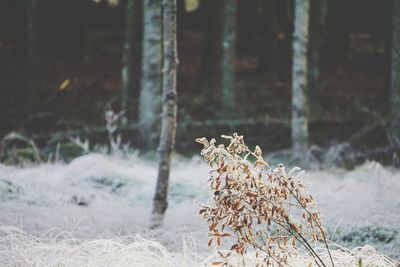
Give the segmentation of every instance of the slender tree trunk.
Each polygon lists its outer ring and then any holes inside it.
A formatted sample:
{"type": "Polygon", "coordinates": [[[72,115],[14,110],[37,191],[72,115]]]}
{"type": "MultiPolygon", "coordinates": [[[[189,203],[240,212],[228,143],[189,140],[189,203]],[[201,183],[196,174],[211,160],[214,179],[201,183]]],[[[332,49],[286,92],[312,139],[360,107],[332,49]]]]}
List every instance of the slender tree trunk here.
{"type": "Polygon", "coordinates": [[[235,105],[235,61],[237,33],[236,25],[237,5],[237,0],[224,0],[224,13],[223,34],[222,49],[223,53],[222,68],[222,107],[225,117],[233,112],[235,105]]]}
{"type": "Polygon", "coordinates": [[[327,5],[327,0],[310,0],[310,21],[309,30],[310,32],[308,54],[309,58],[308,67],[308,82],[310,102],[310,106],[315,106],[315,103],[318,96],[319,90],[320,60],[320,50],[324,37],[325,26],[327,5]]]}
{"type": "Polygon", "coordinates": [[[308,101],[307,90],[308,86],[307,77],[307,59],[309,20],[309,0],[295,0],[295,17],[294,24],[293,47],[292,85],[292,140],[293,150],[297,158],[300,158],[305,155],[308,144],[308,101]]]}
{"type": "Polygon", "coordinates": [[[143,31],[143,47],[141,89],[139,101],[139,123],[141,136],[146,147],[150,149],[154,147],[157,137],[157,125],[159,121],[160,100],[162,77],[161,69],[162,65],[162,0],[144,0],[143,13],[144,30],[143,31]]]}
{"type": "Polygon", "coordinates": [[[37,104],[37,95],[39,91],[39,41],[38,24],[39,0],[26,0],[26,12],[27,18],[26,22],[27,32],[27,59],[26,70],[27,80],[27,100],[25,108],[26,115],[30,115],[31,113],[35,111],[37,104]]]}
{"type": "Polygon", "coordinates": [[[262,11],[263,9],[261,30],[262,32],[260,52],[259,63],[259,69],[263,72],[271,74],[275,71],[277,66],[279,56],[278,41],[278,13],[279,9],[278,2],[280,0],[263,0],[262,3],[262,11]]]}
{"type": "Polygon", "coordinates": [[[121,74],[122,100],[122,106],[125,111],[124,124],[133,120],[134,108],[136,105],[135,97],[139,95],[138,93],[140,85],[140,51],[141,23],[142,18],[141,15],[142,13],[141,0],[127,0],[126,13],[125,39],[123,45],[123,50],[121,74]]]}
{"type": "Polygon", "coordinates": [[[157,182],[153,205],[152,227],[158,226],[162,221],[162,219],[168,205],[167,199],[170,171],[171,155],[174,148],[177,116],[177,69],[178,65],[177,44],[177,11],[176,0],[163,0],[164,7],[163,16],[164,26],[163,33],[164,43],[163,50],[164,54],[163,65],[163,75],[162,106],[162,114],[160,139],[158,151],[159,155],[159,161],[157,182]]]}
{"type": "Polygon", "coordinates": [[[391,129],[392,145],[400,146],[400,0],[393,0],[392,29],[392,46],[391,53],[390,92],[390,97],[389,101],[391,105],[391,129]]]}

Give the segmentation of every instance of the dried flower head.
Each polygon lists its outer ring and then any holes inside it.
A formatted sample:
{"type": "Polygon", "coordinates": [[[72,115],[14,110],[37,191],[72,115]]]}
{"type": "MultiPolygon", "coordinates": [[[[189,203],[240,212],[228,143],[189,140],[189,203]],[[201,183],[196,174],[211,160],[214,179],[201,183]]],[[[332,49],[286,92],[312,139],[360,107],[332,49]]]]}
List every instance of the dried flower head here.
{"type": "MultiPolygon", "coordinates": [[[[211,167],[209,185],[213,195],[208,204],[203,204],[199,212],[209,226],[209,247],[212,244],[220,246],[223,238],[228,239],[232,242],[231,250],[239,255],[243,255],[251,250],[255,252],[259,266],[286,266],[290,255],[295,253],[297,246],[302,245],[313,257],[317,266],[326,266],[314,249],[314,242],[323,241],[329,251],[326,238],[326,232],[322,225],[321,215],[313,198],[299,179],[286,173],[284,165],[280,164],[274,169],[263,159],[261,147],[256,146],[253,152],[245,145],[243,136],[234,133],[233,136],[221,136],[230,141],[229,146],[220,145],[216,146],[216,140],[203,138],[196,139],[203,147],[201,154],[211,167]]],[[[214,264],[228,266],[230,253],[225,255],[220,253],[222,259],[214,264]]]]}

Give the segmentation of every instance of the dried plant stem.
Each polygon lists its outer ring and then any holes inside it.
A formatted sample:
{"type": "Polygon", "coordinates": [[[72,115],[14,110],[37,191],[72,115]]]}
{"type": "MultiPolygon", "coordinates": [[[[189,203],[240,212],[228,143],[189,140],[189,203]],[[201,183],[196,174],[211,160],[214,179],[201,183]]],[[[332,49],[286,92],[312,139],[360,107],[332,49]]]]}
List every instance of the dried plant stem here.
{"type": "Polygon", "coordinates": [[[315,259],[315,263],[319,266],[321,267],[321,266],[318,262],[319,260],[322,265],[322,266],[326,267],[326,266],[322,260],[306,239],[300,234],[297,235],[292,231],[284,225],[278,221],[272,219],[272,221],[276,224],[280,226],[290,233],[291,235],[292,236],[308,250],[313,258],[315,259]]]}
{"type": "MultiPolygon", "coordinates": [[[[283,228],[287,231],[300,243],[309,251],[311,256],[315,259],[315,263],[319,266],[321,267],[320,263],[321,264],[323,265],[321,266],[327,267],[326,266],[323,261],[305,238],[300,234],[297,235],[283,224],[276,220],[272,219],[272,221],[283,228]],[[319,264],[318,261],[320,262],[319,264]]],[[[333,260],[331,255],[330,250],[326,241],[326,238],[322,228],[319,224],[320,223],[317,224],[323,234],[325,243],[332,262],[333,267],[334,265],[333,260]]],[[[255,215],[255,216],[260,215],[261,214],[256,214],[253,213],[255,212],[251,210],[246,207],[247,210],[255,215]]],[[[302,208],[306,209],[300,202],[299,204],[302,208]]],[[[260,249],[259,245],[256,247],[265,252],[267,251],[260,249]]],[[[297,198],[293,193],[293,195],[297,200],[297,198]]],[[[246,204],[251,204],[247,202],[246,202],[246,204]]],[[[266,199],[264,200],[271,201],[267,199],[266,199]]],[[[267,254],[270,256],[269,252],[267,254]]],[[[261,215],[265,215],[267,214],[262,214],[261,215]]],[[[312,216],[311,214],[310,212],[310,216],[312,216]]]]}
{"type": "Polygon", "coordinates": [[[320,230],[323,238],[322,238],[326,248],[332,264],[332,267],[336,266],[334,264],[334,263],[329,246],[327,242],[327,238],[325,232],[322,227],[318,221],[314,219],[314,217],[310,211],[303,205],[291,189],[290,193],[302,207],[310,216],[320,230]]]}
{"type": "MultiPolygon", "coordinates": [[[[233,136],[221,136],[231,141],[227,147],[222,145],[215,146],[215,138],[209,141],[204,138],[197,139],[204,147],[201,153],[212,169],[210,173],[209,185],[214,195],[210,200],[211,205],[203,205],[200,214],[208,222],[210,239],[207,245],[215,244],[219,246],[223,237],[235,236],[236,242],[230,249],[243,256],[250,249],[255,249],[258,262],[259,252],[266,256],[262,261],[263,265],[271,266],[271,261],[275,262],[280,266],[286,266],[291,252],[297,250],[296,241],[304,247],[309,253],[318,267],[326,267],[326,264],[311,244],[310,240],[317,241],[323,239],[330,255],[332,266],[334,266],[327,241],[325,231],[321,223],[321,216],[313,198],[299,179],[286,174],[284,166],[281,164],[273,170],[268,163],[264,161],[261,150],[257,145],[253,152],[245,144],[242,136],[233,133],[233,136]],[[291,212],[302,212],[302,217],[290,216],[291,212]],[[249,158],[255,160],[250,162],[249,158]]],[[[224,261],[216,261],[213,265],[228,265],[227,256],[222,256],[224,261]]]]}

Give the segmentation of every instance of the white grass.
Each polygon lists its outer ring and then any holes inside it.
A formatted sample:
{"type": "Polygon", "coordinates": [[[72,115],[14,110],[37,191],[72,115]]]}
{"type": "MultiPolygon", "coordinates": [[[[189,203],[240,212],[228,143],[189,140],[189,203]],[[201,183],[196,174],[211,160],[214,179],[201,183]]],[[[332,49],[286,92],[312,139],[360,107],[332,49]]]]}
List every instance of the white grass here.
{"type": "Polygon", "coordinates": [[[7,227],[0,227],[0,234],[1,238],[0,245],[0,266],[91,266],[95,267],[106,266],[141,266],[145,267],[152,266],[200,266],[200,262],[197,263],[194,256],[188,254],[168,252],[166,248],[159,243],[154,241],[144,239],[136,235],[110,239],[96,239],[85,241],[75,239],[67,233],[61,233],[53,238],[46,237],[38,238],[24,232],[17,228],[7,227]]]}
{"type": "MultiPolygon", "coordinates": [[[[96,154],[90,154],[76,159],[68,164],[47,164],[22,168],[0,165],[0,178],[20,187],[22,193],[15,199],[0,202],[0,266],[202,266],[206,262],[211,262],[215,254],[207,246],[206,226],[197,214],[197,207],[193,200],[204,201],[208,196],[208,189],[205,180],[208,176],[208,167],[197,158],[190,161],[175,162],[171,174],[170,202],[163,226],[164,231],[158,232],[147,231],[156,174],[156,164],[141,160],[136,157],[126,158],[96,154]],[[185,236],[191,237],[192,242],[182,243],[185,236]],[[76,205],[79,201],[88,205],[76,205]],[[62,229],[58,231],[49,231],[49,229],[62,229]]],[[[311,190],[318,203],[333,237],[338,236],[344,231],[365,226],[378,225],[400,233],[400,172],[389,170],[375,163],[367,163],[353,171],[322,171],[306,173],[303,177],[306,183],[311,183],[311,190]]],[[[363,267],[369,262],[374,262],[369,266],[393,266],[380,254],[373,251],[370,246],[360,249],[334,251],[338,266],[355,266],[359,258],[363,257],[363,267]]],[[[372,238],[365,241],[385,254],[399,258],[400,252],[399,238],[387,243],[374,243],[376,239],[372,238]]],[[[301,253],[293,260],[293,266],[306,266],[310,260],[305,254],[301,253]]]]}
{"type": "MultiPolygon", "coordinates": [[[[170,253],[165,247],[158,242],[142,238],[137,235],[108,239],[98,239],[83,241],[74,238],[65,232],[60,232],[54,237],[50,238],[45,236],[39,238],[28,234],[15,227],[0,227],[0,266],[67,266],[74,267],[85,266],[89,267],[114,266],[133,266],[148,267],[152,266],[179,267],[211,266],[212,262],[218,261],[217,253],[213,252],[207,257],[200,257],[190,250],[184,241],[182,252],[170,253]]],[[[331,252],[337,267],[358,266],[360,260],[364,266],[384,267],[399,266],[396,262],[375,251],[372,247],[367,246],[351,250],[343,249],[336,249],[331,252]]],[[[304,252],[298,251],[296,256],[290,258],[290,266],[309,266],[313,261],[311,257],[304,252]]],[[[249,254],[244,259],[238,256],[230,260],[231,266],[255,266],[254,256],[249,254]]],[[[328,256],[322,248],[320,254],[325,262],[329,262],[328,256]]]]}

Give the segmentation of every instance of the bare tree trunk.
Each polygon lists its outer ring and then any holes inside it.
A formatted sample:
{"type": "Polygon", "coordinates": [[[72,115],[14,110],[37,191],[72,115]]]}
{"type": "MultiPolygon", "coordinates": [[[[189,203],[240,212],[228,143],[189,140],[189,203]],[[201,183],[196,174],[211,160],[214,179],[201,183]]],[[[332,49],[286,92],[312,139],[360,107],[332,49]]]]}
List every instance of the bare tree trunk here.
{"type": "Polygon", "coordinates": [[[308,53],[309,55],[309,62],[308,75],[310,104],[314,107],[319,91],[319,86],[320,64],[320,53],[321,47],[325,34],[325,26],[327,6],[327,0],[310,0],[310,21],[309,30],[310,32],[308,53]]]}
{"type": "Polygon", "coordinates": [[[37,104],[37,95],[39,91],[39,49],[38,16],[39,0],[26,0],[26,12],[27,18],[26,22],[27,32],[27,62],[26,66],[27,84],[27,100],[25,108],[26,115],[28,115],[35,111],[37,104]]]}
{"type": "Polygon", "coordinates": [[[160,99],[162,76],[161,70],[162,66],[162,0],[144,0],[143,13],[144,30],[143,35],[143,42],[142,73],[139,109],[139,123],[141,136],[147,148],[152,148],[155,144],[157,137],[157,125],[159,121],[160,99]]]}
{"type": "Polygon", "coordinates": [[[163,16],[164,24],[163,35],[164,41],[163,52],[164,50],[163,71],[162,113],[160,141],[158,150],[159,156],[159,162],[156,192],[154,197],[153,208],[152,227],[156,227],[161,223],[168,204],[167,200],[169,180],[170,170],[171,156],[174,146],[175,140],[177,109],[177,69],[178,65],[177,44],[177,27],[176,23],[177,11],[176,0],[163,0],[164,8],[163,16]]]}
{"type": "Polygon", "coordinates": [[[400,146],[400,0],[393,0],[392,29],[392,38],[391,61],[390,84],[390,97],[389,101],[391,105],[391,125],[390,129],[391,131],[392,145],[400,146]]]}
{"type": "Polygon", "coordinates": [[[140,0],[128,0],[126,8],[126,19],[125,38],[123,44],[123,50],[121,74],[122,100],[122,106],[125,111],[124,124],[133,120],[133,109],[136,105],[135,96],[139,95],[138,93],[140,85],[140,50],[141,52],[140,46],[141,24],[142,26],[141,19],[142,9],[140,0]]]}
{"type": "Polygon", "coordinates": [[[222,102],[221,100],[224,115],[231,114],[234,109],[235,105],[235,58],[237,34],[236,35],[237,0],[224,0],[224,15],[222,49],[223,53],[222,68],[222,102]]]}
{"type": "Polygon", "coordinates": [[[295,17],[294,24],[293,47],[292,85],[292,142],[294,154],[297,158],[301,158],[306,153],[308,144],[308,101],[307,90],[308,86],[307,77],[307,59],[309,20],[309,0],[295,0],[295,17]]]}

